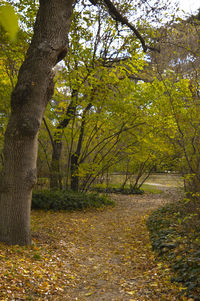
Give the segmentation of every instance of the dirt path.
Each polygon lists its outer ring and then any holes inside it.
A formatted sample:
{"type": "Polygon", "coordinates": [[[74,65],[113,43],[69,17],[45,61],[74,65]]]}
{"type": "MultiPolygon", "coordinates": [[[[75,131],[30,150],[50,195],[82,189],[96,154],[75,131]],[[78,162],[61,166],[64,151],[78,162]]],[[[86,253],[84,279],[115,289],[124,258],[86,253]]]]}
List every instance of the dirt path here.
{"type": "Polygon", "coordinates": [[[116,201],[116,207],[102,211],[70,214],[65,225],[60,225],[66,227],[67,231],[64,237],[62,231],[62,239],[58,237],[60,244],[57,248],[59,255],[63,247],[63,252],[67,252],[66,256],[65,269],[70,270],[74,276],[74,280],[69,281],[69,287],[63,290],[64,299],[55,297],[51,300],[78,300],[82,301],[87,300],[98,301],[103,300],[107,301],[128,300],[181,300],[178,296],[179,288],[170,282],[170,272],[167,266],[156,260],[151,248],[147,230],[145,224],[146,214],[151,210],[173,199],[179,197],[175,191],[165,189],[165,193],[161,194],[151,194],[139,196],[112,196],[116,201]]]}
{"type": "Polygon", "coordinates": [[[0,244],[0,301],[18,301],[22,300],[37,301],[103,301],[128,301],[162,300],[166,301],[183,300],[178,295],[180,287],[170,282],[170,270],[166,265],[156,259],[151,247],[145,221],[149,212],[170,201],[178,199],[180,195],[175,189],[163,187],[164,193],[160,194],[149,194],[134,196],[112,196],[116,201],[115,207],[102,210],[81,212],[54,212],[32,211],[33,245],[29,247],[11,246],[0,244]]]}

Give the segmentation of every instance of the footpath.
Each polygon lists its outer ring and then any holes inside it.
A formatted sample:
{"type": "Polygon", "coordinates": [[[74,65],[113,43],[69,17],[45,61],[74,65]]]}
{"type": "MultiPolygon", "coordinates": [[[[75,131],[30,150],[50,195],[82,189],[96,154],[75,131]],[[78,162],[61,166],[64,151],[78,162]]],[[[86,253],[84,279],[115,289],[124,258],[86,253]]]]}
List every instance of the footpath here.
{"type": "Polygon", "coordinates": [[[162,301],[184,300],[179,295],[181,288],[180,284],[170,283],[171,272],[167,264],[159,260],[152,250],[146,225],[146,221],[150,212],[170,201],[176,200],[179,196],[175,190],[162,187],[165,191],[160,194],[150,194],[128,196],[120,195],[112,195],[116,202],[116,206],[98,210],[71,212],[54,212],[32,211],[33,245],[29,247],[11,246],[0,244],[0,301],[18,300],[57,301],[143,301],[147,300],[154,301],[164,300],[162,301]]]}

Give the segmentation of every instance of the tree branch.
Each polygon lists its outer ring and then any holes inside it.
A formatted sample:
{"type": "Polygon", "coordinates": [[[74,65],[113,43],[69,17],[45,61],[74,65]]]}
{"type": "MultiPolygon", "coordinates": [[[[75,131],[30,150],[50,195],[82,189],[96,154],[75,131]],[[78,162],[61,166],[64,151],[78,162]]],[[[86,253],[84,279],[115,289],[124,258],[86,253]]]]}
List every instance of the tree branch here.
{"type": "Polygon", "coordinates": [[[49,128],[46,121],[45,117],[43,117],[43,121],[49,136],[52,146],[52,148],[56,147],[54,146],[54,142],[53,137],[49,128]]]}
{"type": "MultiPolygon", "coordinates": [[[[103,0],[104,3],[107,8],[110,15],[114,20],[119,22],[123,25],[125,25],[129,27],[140,41],[144,52],[146,52],[148,49],[151,50],[159,52],[159,49],[146,45],[144,38],[141,35],[134,25],[129,22],[127,18],[123,16],[120,12],[110,0],[103,0]]],[[[98,4],[98,0],[89,0],[93,5],[97,5],[98,4]]]]}

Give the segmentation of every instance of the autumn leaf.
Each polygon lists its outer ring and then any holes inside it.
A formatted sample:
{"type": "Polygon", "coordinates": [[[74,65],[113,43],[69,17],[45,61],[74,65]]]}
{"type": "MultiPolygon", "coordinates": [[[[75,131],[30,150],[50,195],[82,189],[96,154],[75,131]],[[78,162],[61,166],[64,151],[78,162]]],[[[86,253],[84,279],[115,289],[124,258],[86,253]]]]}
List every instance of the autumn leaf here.
{"type": "Polygon", "coordinates": [[[112,196],[117,203],[117,207],[110,207],[103,210],[93,210],[73,212],[54,212],[32,211],[32,220],[33,245],[29,247],[11,246],[0,244],[0,257],[1,261],[0,272],[0,300],[22,300],[27,299],[36,300],[94,300],[108,299],[131,300],[159,300],[160,296],[165,300],[181,300],[178,296],[183,287],[179,284],[171,283],[170,279],[171,273],[167,265],[157,260],[150,246],[150,242],[146,224],[148,210],[157,208],[163,202],[157,195],[148,195],[124,196],[112,196]]]}
{"type": "Polygon", "coordinates": [[[1,24],[7,32],[10,39],[11,40],[13,41],[15,39],[18,29],[18,18],[16,13],[11,5],[7,3],[7,4],[4,5],[0,7],[0,22],[1,24]]]}

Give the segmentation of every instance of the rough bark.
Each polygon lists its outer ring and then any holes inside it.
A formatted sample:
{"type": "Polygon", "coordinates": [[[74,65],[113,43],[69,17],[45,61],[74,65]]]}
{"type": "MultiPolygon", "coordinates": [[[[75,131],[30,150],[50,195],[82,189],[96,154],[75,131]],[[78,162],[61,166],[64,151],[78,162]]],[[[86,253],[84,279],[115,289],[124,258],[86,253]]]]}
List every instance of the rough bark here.
{"type": "Polygon", "coordinates": [[[41,0],[39,10],[37,15],[33,38],[24,62],[21,67],[19,72],[18,81],[13,91],[11,98],[11,114],[5,135],[4,154],[4,165],[2,175],[0,206],[0,241],[10,244],[15,244],[26,245],[31,243],[30,226],[30,216],[32,189],[36,181],[37,138],[42,119],[47,103],[53,92],[53,78],[52,69],[55,65],[64,55],[66,51],[67,39],[72,11],[72,6],[73,0],[41,0]]]}

